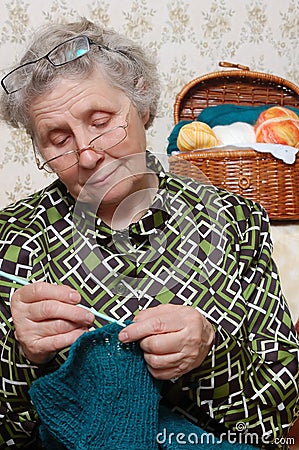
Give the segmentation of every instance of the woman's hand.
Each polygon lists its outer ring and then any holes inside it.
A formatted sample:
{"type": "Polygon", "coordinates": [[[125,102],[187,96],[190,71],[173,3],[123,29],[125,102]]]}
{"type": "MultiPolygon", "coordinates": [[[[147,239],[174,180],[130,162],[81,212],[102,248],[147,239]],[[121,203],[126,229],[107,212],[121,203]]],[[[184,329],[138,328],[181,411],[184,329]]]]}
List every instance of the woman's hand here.
{"type": "Polygon", "coordinates": [[[210,350],[214,342],[215,334],[212,326],[208,320],[201,314],[191,307],[173,305],[167,304],[141,311],[134,320],[134,323],[129,325],[119,333],[119,339],[123,342],[130,342],[139,340],[150,372],[155,378],[164,380],[179,377],[197,367],[203,362],[210,350]]]}
{"type": "Polygon", "coordinates": [[[94,320],[94,315],[81,308],[76,306],[80,301],[80,294],[76,291],[67,286],[60,285],[60,286],[42,282],[36,282],[20,288],[13,295],[11,301],[11,309],[15,330],[15,336],[21,347],[25,357],[33,363],[38,364],[46,363],[55,356],[58,351],[69,346],[83,333],[88,330],[94,320]]]}

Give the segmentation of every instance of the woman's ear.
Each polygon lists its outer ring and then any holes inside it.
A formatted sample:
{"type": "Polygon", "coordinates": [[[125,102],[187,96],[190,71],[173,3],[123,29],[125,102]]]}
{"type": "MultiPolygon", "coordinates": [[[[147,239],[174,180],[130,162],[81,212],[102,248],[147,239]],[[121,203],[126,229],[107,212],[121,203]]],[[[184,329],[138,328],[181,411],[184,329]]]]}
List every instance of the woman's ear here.
{"type": "Polygon", "coordinates": [[[144,125],[145,127],[148,122],[150,117],[150,112],[148,108],[142,116],[142,121],[144,125]]]}
{"type": "MultiPolygon", "coordinates": [[[[135,89],[140,92],[145,91],[146,89],[146,83],[144,79],[144,77],[140,77],[137,82],[135,86],[135,89]]],[[[141,116],[142,121],[145,127],[150,117],[150,112],[149,107],[141,116]]]]}

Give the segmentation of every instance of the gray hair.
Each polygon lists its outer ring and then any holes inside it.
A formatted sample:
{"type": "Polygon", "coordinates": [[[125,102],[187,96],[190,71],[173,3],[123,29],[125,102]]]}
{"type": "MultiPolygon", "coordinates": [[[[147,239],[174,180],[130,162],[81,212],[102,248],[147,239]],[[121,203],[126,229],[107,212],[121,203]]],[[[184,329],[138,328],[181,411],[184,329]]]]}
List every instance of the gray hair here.
{"type": "Polygon", "coordinates": [[[79,21],[67,24],[48,25],[38,30],[30,47],[21,60],[20,65],[39,58],[45,55],[53,48],[66,40],[79,35],[85,35],[94,43],[105,46],[114,51],[99,51],[98,46],[92,46],[91,50],[84,56],[62,66],[56,67],[52,66],[45,58],[35,64],[33,73],[24,87],[16,92],[11,94],[3,93],[1,99],[1,118],[13,127],[24,127],[29,135],[32,131],[29,114],[30,105],[33,99],[53,88],[59,79],[59,77],[76,78],[86,77],[96,70],[100,70],[110,84],[124,92],[131,100],[141,116],[149,109],[150,115],[146,127],[150,126],[156,114],[160,93],[160,84],[156,64],[139,45],[122,35],[110,29],[105,29],[83,18],[79,21]]]}

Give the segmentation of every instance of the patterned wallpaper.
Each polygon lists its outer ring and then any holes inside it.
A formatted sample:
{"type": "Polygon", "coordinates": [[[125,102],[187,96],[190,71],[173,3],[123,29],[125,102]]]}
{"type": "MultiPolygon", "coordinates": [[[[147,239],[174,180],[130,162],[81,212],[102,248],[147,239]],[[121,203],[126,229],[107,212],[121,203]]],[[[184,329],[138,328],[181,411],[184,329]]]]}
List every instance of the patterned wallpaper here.
{"type": "MultiPolygon", "coordinates": [[[[84,16],[128,35],[156,54],[158,59],[163,89],[158,117],[153,126],[148,132],[148,145],[151,150],[158,152],[165,152],[168,136],[173,125],[173,106],[176,94],[191,78],[220,69],[217,62],[225,60],[246,65],[253,70],[263,71],[281,76],[299,84],[298,50],[299,46],[299,0],[204,0],[163,0],[108,0],[9,0],[1,0],[0,33],[0,75],[4,74],[25,49],[27,41],[36,27],[47,22],[76,20],[80,16],[84,16]]],[[[0,123],[1,140],[0,159],[0,208],[26,195],[50,182],[52,176],[43,174],[36,169],[32,156],[31,145],[22,131],[8,129],[6,125],[0,123]]],[[[295,224],[273,225],[273,235],[276,259],[280,270],[285,293],[290,303],[294,316],[299,316],[299,302],[296,297],[299,290],[299,279],[296,268],[299,261],[299,225],[295,224]]]]}

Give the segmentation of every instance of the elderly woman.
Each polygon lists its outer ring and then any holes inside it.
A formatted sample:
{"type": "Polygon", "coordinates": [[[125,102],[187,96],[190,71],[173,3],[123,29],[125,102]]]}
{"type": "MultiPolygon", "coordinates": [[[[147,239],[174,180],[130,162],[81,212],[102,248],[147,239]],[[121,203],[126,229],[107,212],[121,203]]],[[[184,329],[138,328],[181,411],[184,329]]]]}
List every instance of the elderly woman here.
{"type": "Polygon", "coordinates": [[[87,330],[101,327],[106,322],[78,305],[89,307],[119,321],[133,321],[119,333],[119,340],[124,343],[139,341],[149,371],[154,379],[163,380],[163,402],[178,408],[203,426],[213,423],[213,430],[239,430],[257,435],[260,443],[279,448],[279,438],[287,433],[298,401],[298,344],[288,309],[282,295],[276,268],[271,258],[271,245],[267,215],[259,205],[224,191],[165,173],[156,158],[146,150],[146,130],[151,124],[156,113],[159,94],[159,84],[155,66],[136,44],[110,30],[105,30],[84,19],[77,23],[49,26],[39,32],[18,66],[3,78],[2,115],[6,122],[17,127],[24,127],[31,138],[38,169],[57,173],[57,180],[41,191],[5,209],[0,215],[0,270],[25,280],[22,286],[0,276],[1,316],[1,337],[0,448],[32,448],[38,434],[36,413],[27,391],[35,379],[60,367],[67,357],[68,348],[87,330]]]}

